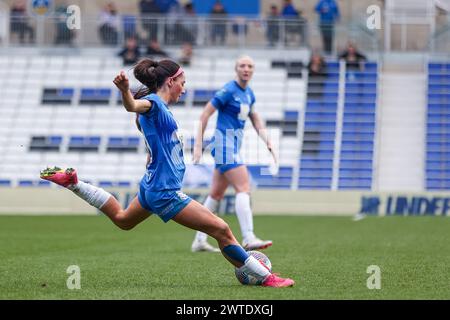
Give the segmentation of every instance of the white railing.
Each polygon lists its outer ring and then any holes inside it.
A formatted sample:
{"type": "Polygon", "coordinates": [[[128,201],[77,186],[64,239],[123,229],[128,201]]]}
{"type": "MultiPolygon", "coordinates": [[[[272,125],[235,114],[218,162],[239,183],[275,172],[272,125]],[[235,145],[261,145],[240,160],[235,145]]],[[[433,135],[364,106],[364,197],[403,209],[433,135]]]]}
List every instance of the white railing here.
{"type": "Polygon", "coordinates": [[[407,51],[408,25],[420,25],[428,27],[430,36],[435,32],[435,24],[436,10],[433,0],[386,0],[385,7],[384,22],[385,26],[384,30],[386,34],[384,38],[385,42],[384,46],[385,50],[391,51],[392,31],[394,25],[400,25],[400,47],[402,51],[407,51]]]}
{"type": "MultiPolygon", "coordinates": [[[[134,36],[143,44],[148,44],[150,39],[155,39],[163,46],[177,46],[187,42],[199,47],[250,48],[272,48],[276,49],[309,47],[320,48],[321,44],[320,30],[316,22],[308,22],[303,20],[285,19],[268,19],[259,17],[238,19],[234,18],[212,18],[208,17],[182,18],[174,18],[160,15],[143,17],[130,15],[118,16],[116,26],[101,26],[96,16],[82,16],[80,25],[80,29],[70,30],[66,27],[65,15],[37,16],[32,16],[24,18],[10,17],[0,11],[0,26],[5,25],[8,30],[3,31],[4,37],[0,43],[0,47],[14,47],[27,46],[52,47],[60,46],[82,48],[112,47],[117,48],[122,47],[127,37],[134,36]]],[[[354,40],[360,48],[366,51],[378,51],[377,35],[368,31],[360,24],[356,24],[352,22],[334,25],[335,35],[335,41],[334,48],[343,47],[348,40],[354,40]]]]}

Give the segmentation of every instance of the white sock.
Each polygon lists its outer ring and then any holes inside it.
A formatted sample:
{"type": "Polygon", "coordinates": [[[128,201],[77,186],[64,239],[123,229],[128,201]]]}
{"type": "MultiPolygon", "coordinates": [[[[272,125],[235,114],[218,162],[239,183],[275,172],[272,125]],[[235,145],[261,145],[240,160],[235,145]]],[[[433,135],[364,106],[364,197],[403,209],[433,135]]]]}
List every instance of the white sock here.
{"type": "Polygon", "coordinates": [[[236,212],[239,222],[243,239],[251,239],[255,237],[253,230],[253,216],[250,204],[250,198],[249,193],[241,192],[236,194],[235,208],[236,212]]]}
{"type": "Polygon", "coordinates": [[[254,257],[250,255],[246,260],[244,266],[240,267],[245,269],[245,271],[255,277],[264,280],[271,274],[268,269],[267,269],[254,257]]]}
{"type": "MultiPolygon", "coordinates": [[[[203,205],[208,208],[211,212],[216,213],[219,202],[208,195],[203,205]]],[[[194,242],[195,241],[199,241],[202,242],[207,241],[208,234],[207,236],[207,234],[200,231],[197,231],[194,242]]]]}
{"type": "Polygon", "coordinates": [[[101,209],[108,200],[112,195],[103,189],[89,184],[79,180],[77,184],[69,187],[68,188],[81,198],[87,202],[92,206],[96,207],[97,209],[101,209]]]}

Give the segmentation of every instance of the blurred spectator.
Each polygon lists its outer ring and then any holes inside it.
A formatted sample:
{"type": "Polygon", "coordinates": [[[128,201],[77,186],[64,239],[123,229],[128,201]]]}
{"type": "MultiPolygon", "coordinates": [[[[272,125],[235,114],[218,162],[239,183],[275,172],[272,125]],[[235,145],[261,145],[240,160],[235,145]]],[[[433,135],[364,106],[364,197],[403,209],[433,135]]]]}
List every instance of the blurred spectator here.
{"type": "Polygon", "coordinates": [[[194,44],[196,41],[196,34],[198,30],[196,22],[196,17],[193,5],[192,3],[188,3],[182,6],[177,2],[173,2],[168,12],[167,17],[166,23],[167,37],[166,42],[170,44],[181,44],[187,42],[194,44]]]}
{"type": "Polygon", "coordinates": [[[190,66],[192,57],[193,55],[193,48],[191,44],[192,43],[187,42],[183,44],[181,52],[181,55],[178,62],[184,66],[190,66]]]}
{"type": "Polygon", "coordinates": [[[198,31],[198,27],[196,17],[196,15],[193,4],[190,2],[186,4],[183,9],[183,12],[180,23],[182,27],[182,34],[183,32],[182,40],[191,44],[192,45],[196,45],[196,35],[198,31]]]}
{"type": "Polygon", "coordinates": [[[150,56],[158,56],[169,57],[169,56],[165,51],[161,49],[159,42],[156,40],[150,40],[150,41],[147,47],[146,54],[150,56]]]}
{"type": "Polygon", "coordinates": [[[276,5],[271,5],[270,12],[267,18],[267,23],[266,36],[270,46],[274,46],[279,40],[279,33],[280,25],[279,27],[280,22],[279,20],[280,16],[278,8],[276,5]]]}
{"type": "Polygon", "coordinates": [[[165,27],[166,33],[165,31],[166,38],[165,40],[166,44],[179,44],[179,39],[181,36],[180,26],[180,22],[183,11],[182,6],[176,1],[172,1],[170,5],[166,14],[165,23],[165,27]]]}
{"type": "Polygon", "coordinates": [[[19,36],[19,40],[21,44],[25,43],[25,36],[28,35],[28,42],[33,44],[34,40],[34,29],[29,25],[28,18],[26,11],[26,2],[21,0],[20,1],[16,1],[12,4],[10,12],[10,27],[11,33],[17,33],[19,36]]]}
{"type": "Polygon", "coordinates": [[[147,39],[152,40],[158,39],[157,38],[158,19],[150,16],[160,14],[160,10],[154,0],[141,0],[139,4],[140,15],[141,19],[142,27],[146,32],[148,36],[147,39]]]}
{"type": "Polygon", "coordinates": [[[319,24],[321,32],[323,44],[323,49],[327,54],[331,54],[333,46],[334,30],[334,26],[335,22],[339,20],[340,15],[338,6],[335,0],[319,0],[314,10],[319,14],[320,20],[319,24]]]}
{"type": "Polygon", "coordinates": [[[322,77],[326,76],[326,64],[325,60],[321,54],[317,51],[314,51],[311,56],[310,61],[308,65],[308,71],[309,77],[322,77]]]}
{"type": "Polygon", "coordinates": [[[292,42],[289,38],[295,37],[298,35],[300,38],[299,42],[303,46],[306,42],[305,30],[306,24],[306,19],[302,16],[301,12],[296,9],[292,3],[292,0],[284,0],[283,8],[281,13],[281,17],[287,20],[285,26],[285,43],[292,42]]]}
{"type": "Polygon", "coordinates": [[[117,45],[118,41],[118,30],[120,22],[116,7],[114,3],[110,2],[105,6],[104,10],[100,13],[99,22],[99,30],[101,39],[103,44],[110,45],[117,45]]]}
{"type": "Polygon", "coordinates": [[[364,68],[364,62],[368,60],[367,59],[366,56],[357,50],[355,45],[351,42],[349,42],[345,51],[344,51],[339,55],[339,59],[343,59],[346,61],[346,65],[348,70],[358,70],[362,71],[364,68]]]}
{"type": "Polygon", "coordinates": [[[248,26],[245,17],[235,17],[233,22],[232,29],[233,34],[237,36],[238,37],[243,36],[245,37],[246,36],[248,31],[248,26]]]}
{"type": "Polygon", "coordinates": [[[327,76],[325,59],[323,57],[318,51],[314,51],[311,56],[310,61],[308,65],[308,73],[309,77],[308,82],[308,98],[321,98],[323,95],[323,90],[326,77],[327,76]]]}
{"type": "Polygon", "coordinates": [[[123,65],[131,65],[135,64],[139,60],[140,56],[138,45],[136,38],[132,37],[126,39],[125,47],[120,51],[118,55],[122,57],[123,61],[123,65]]]}
{"type": "Polygon", "coordinates": [[[220,1],[216,1],[213,6],[211,13],[211,17],[213,18],[211,29],[211,36],[212,44],[224,45],[226,36],[226,17],[227,13],[225,9],[220,1]],[[215,40],[219,40],[218,42],[215,40]]]}
{"type": "Polygon", "coordinates": [[[74,35],[74,30],[70,30],[67,26],[67,20],[68,16],[67,11],[67,5],[63,4],[57,6],[55,10],[56,22],[55,26],[56,30],[56,34],[54,42],[56,44],[63,44],[67,45],[67,44],[71,45],[74,35]]]}
{"type": "Polygon", "coordinates": [[[284,0],[284,3],[281,15],[286,18],[292,17],[296,17],[298,16],[298,12],[292,3],[292,0],[284,0]]]}

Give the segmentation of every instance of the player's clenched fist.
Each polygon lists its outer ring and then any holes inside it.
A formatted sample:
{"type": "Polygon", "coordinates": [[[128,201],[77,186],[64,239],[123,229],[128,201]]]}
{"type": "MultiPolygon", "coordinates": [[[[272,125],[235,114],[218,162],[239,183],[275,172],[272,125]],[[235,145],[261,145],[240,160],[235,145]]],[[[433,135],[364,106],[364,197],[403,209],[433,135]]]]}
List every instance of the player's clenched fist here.
{"type": "Polygon", "coordinates": [[[124,92],[129,90],[129,80],[124,71],[122,71],[114,78],[113,82],[117,87],[120,91],[124,92]]]}

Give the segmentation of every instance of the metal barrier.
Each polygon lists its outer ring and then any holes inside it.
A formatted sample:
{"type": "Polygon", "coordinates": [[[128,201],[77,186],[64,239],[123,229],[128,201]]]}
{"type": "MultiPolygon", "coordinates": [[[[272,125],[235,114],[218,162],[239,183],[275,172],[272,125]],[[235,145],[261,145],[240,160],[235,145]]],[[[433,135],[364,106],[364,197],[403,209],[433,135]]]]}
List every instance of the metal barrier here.
{"type": "Polygon", "coordinates": [[[10,17],[0,13],[0,25],[4,25],[8,30],[4,31],[0,46],[4,47],[36,45],[42,47],[62,46],[87,47],[122,47],[127,37],[136,37],[141,45],[147,45],[151,40],[155,40],[162,46],[177,46],[187,42],[198,47],[235,47],[258,48],[295,48],[302,47],[321,48],[325,31],[332,36],[333,46],[333,52],[336,52],[336,41],[342,46],[350,39],[356,42],[362,50],[371,51],[378,51],[378,43],[377,34],[369,32],[362,24],[355,23],[330,26],[322,26],[300,19],[273,19],[234,17],[226,18],[197,17],[193,18],[165,16],[158,15],[152,16],[141,16],[121,15],[107,23],[101,24],[101,20],[94,16],[82,16],[80,28],[71,30],[67,26],[67,15],[63,13],[58,15],[19,17],[10,17]]]}

